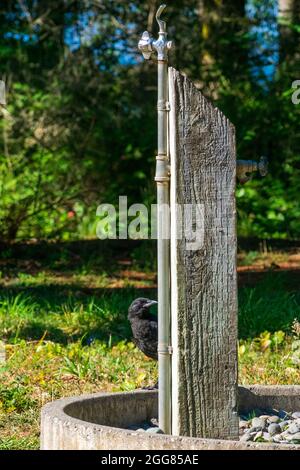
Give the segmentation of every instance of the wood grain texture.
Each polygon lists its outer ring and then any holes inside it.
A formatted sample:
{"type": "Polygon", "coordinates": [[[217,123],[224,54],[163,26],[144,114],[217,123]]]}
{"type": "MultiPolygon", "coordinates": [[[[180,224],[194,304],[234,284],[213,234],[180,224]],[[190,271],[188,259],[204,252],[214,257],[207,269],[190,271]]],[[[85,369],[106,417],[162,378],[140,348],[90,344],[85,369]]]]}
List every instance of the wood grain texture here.
{"type": "Polygon", "coordinates": [[[197,437],[238,439],[237,392],[237,287],[236,264],[236,213],[235,200],[236,166],[235,129],[228,119],[203,96],[188,79],[170,67],[169,71],[170,107],[171,207],[171,273],[172,295],[172,434],[197,437]],[[175,209],[175,204],[199,204],[203,211],[203,230],[199,229],[201,243],[197,250],[188,250],[186,238],[176,239],[176,228],[179,216],[175,209]]]}

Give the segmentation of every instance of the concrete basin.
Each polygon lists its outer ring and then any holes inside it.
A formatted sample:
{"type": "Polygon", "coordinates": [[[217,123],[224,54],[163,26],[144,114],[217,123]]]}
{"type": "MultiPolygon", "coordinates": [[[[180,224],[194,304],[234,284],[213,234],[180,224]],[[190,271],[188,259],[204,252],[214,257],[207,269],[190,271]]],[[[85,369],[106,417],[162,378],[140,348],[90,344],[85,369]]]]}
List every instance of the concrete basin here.
{"type": "MultiPolygon", "coordinates": [[[[42,410],[41,423],[41,450],[170,450],[277,450],[300,450],[300,445],[285,444],[245,442],[153,434],[125,429],[130,426],[147,421],[157,416],[157,406],[158,396],[157,391],[139,391],[116,393],[100,393],[60,399],[44,406],[42,410]]],[[[251,386],[247,387],[239,387],[239,410],[245,412],[258,408],[269,408],[282,409],[286,411],[300,411],[300,386],[251,386]]]]}

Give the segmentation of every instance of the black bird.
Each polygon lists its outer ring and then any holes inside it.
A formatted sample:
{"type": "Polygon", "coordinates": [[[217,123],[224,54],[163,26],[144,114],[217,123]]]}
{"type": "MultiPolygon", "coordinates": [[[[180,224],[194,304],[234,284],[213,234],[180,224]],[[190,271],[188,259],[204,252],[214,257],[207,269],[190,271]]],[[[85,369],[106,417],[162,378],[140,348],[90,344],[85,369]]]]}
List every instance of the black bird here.
{"type": "Polygon", "coordinates": [[[134,300],[130,306],[128,312],[128,318],[130,322],[132,330],[134,342],[139,349],[147,356],[157,361],[158,357],[157,347],[158,345],[158,328],[157,317],[150,313],[150,307],[158,303],[156,301],[145,298],[139,298],[134,300]]]}

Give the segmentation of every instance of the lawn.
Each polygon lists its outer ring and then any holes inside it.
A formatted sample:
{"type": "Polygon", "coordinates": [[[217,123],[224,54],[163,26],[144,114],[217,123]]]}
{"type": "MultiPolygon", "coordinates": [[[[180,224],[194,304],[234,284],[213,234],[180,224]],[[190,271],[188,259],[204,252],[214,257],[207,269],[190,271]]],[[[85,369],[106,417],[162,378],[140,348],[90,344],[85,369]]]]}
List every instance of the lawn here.
{"type": "MultiPolygon", "coordinates": [[[[0,449],[37,449],[39,445],[39,415],[41,405],[59,397],[90,392],[129,390],[154,384],[157,378],[157,368],[154,362],[144,357],[133,345],[127,320],[127,307],[134,298],[145,295],[154,299],[156,295],[156,278],[152,251],[147,245],[142,248],[137,244],[133,250],[122,247],[115,250],[110,247],[91,243],[81,245],[37,245],[2,249],[0,263],[0,335],[5,346],[6,360],[0,363],[0,449]]],[[[292,255],[281,253],[261,254],[254,251],[240,254],[238,262],[242,265],[239,281],[239,382],[243,384],[252,383],[291,384],[300,382],[300,310],[299,271],[292,265],[293,270],[281,272],[280,263],[288,263],[292,255]],[[251,272],[243,269],[250,264],[251,272]]]]}

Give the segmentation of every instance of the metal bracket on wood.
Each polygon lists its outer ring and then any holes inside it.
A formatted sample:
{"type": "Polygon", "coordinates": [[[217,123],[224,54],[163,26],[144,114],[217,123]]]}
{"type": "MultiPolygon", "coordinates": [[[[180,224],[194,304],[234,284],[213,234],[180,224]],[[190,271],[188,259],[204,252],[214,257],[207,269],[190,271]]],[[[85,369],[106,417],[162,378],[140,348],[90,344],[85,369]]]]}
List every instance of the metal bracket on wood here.
{"type": "Polygon", "coordinates": [[[237,176],[239,180],[241,183],[245,183],[252,179],[252,175],[255,171],[259,171],[259,174],[263,177],[267,175],[268,171],[268,160],[267,158],[262,156],[259,162],[258,162],[251,160],[237,160],[237,176]]]}

